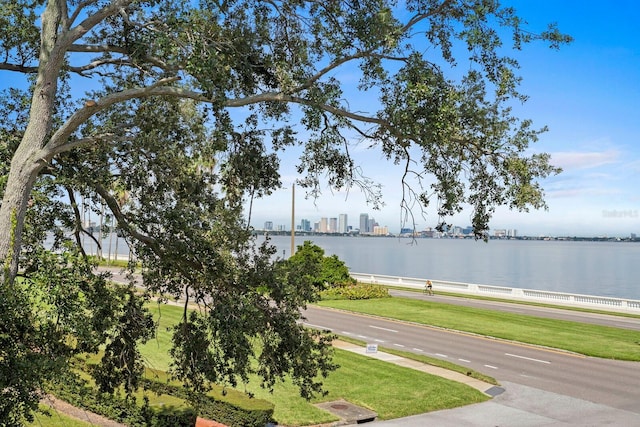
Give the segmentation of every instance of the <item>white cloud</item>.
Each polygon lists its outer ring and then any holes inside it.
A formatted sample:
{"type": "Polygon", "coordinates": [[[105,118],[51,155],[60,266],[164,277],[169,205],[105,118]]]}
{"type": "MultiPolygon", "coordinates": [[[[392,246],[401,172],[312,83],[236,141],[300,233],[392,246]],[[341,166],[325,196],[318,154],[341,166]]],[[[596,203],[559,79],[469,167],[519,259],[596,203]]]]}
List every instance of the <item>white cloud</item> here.
{"type": "Polygon", "coordinates": [[[619,150],[609,149],[610,150],[600,151],[582,152],[578,151],[568,152],[559,152],[551,153],[551,163],[561,167],[565,170],[586,169],[593,168],[605,165],[619,162],[620,154],[619,150]]]}

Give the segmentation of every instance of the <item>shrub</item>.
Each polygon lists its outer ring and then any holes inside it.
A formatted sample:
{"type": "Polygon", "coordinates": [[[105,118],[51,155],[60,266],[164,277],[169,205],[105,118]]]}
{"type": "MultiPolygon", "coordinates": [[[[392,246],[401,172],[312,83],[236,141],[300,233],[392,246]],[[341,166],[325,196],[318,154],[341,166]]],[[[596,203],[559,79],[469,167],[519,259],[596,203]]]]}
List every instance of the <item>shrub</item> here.
{"type": "Polygon", "coordinates": [[[151,419],[150,427],[192,427],[196,425],[197,415],[196,410],[190,407],[178,408],[171,406],[162,406],[162,407],[155,409],[151,419]]]}
{"type": "Polygon", "coordinates": [[[386,298],[390,297],[388,289],[382,286],[369,284],[356,283],[355,285],[351,285],[335,286],[327,289],[321,292],[321,298],[325,300],[333,300],[346,299],[350,300],[369,299],[386,298]]]}
{"type": "Polygon", "coordinates": [[[197,409],[199,416],[207,419],[211,419],[232,427],[263,427],[273,421],[273,413],[274,409],[272,404],[268,404],[266,408],[242,408],[229,402],[220,400],[208,395],[196,394],[190,392],[183,387],[145,379],[142,381],[145,388],[159,394],[169,394],[186,400],[193,403],[197,409]]]}

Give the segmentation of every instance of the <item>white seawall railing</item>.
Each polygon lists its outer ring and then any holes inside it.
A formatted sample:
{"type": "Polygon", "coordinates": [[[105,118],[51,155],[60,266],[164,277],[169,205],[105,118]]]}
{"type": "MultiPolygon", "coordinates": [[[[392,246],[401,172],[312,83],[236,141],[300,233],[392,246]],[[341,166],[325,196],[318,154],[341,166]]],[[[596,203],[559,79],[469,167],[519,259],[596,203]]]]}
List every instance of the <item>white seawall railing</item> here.
{"type": "MultiPolygon", "coordinates": [[[[549,291],[466,283],[436,280],[431,279],[434,292],[440,291],[458,293],[534,302],[604,310],[636,313],[640,314],[640,300],[627,299],[549,291]]],[[[353,278],[361,282],[375,284],[424,290],[426,279],[359,273],[350,273],[353,278]]]]}

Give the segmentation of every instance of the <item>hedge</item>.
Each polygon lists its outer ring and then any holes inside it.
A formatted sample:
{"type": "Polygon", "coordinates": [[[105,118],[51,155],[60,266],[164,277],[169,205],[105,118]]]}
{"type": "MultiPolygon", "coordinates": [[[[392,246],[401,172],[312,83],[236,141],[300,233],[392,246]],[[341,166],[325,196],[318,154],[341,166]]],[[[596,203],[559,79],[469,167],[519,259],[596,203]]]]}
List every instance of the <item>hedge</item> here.
{"type": "MultiPolygon", "coordinates": [[[[144,403],[140,405],[134,396],[127,397],[118,392],[113,394],[101,393],[86,380],[78,376],[70,376],[49,385],[48,392],[73,405],[82,408],[132,427],[191,427],[195,426],[197,416],[208,419],[214,420],[232,427],[263,427],[272,422],[274,407],[268,402],[267,408],[243,408],[207,395],[195,394],[181,386],[148,379],[142,379],[141,383],[143,390],[148,390],[158,395],[169,395],[185,401],[185,407],[163,406],[157,408],[150,406],[148,397],[144,396],[144,403]]],[[[82,373],[87,369],[86,365],[81,364],[82,373]]]]}

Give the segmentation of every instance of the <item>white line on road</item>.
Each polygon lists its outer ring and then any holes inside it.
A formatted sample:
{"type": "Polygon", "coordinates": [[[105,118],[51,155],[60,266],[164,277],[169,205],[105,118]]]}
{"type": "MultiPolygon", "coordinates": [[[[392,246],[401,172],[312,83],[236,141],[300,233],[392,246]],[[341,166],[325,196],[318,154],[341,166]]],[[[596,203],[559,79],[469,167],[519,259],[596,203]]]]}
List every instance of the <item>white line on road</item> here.
{"type": "Polygon", "coordinates": [[[399,347],[403,348],[406,346],[399,344],[395,344],[393,345],[399,347]]]}
{"type": "Polygon", "coordinates": [[[383,343],[386,341],[378,339],[374,339],[375,342],[383,343]]]}
{"type": "Polygon", "coordinates": [[[399,331],[382,327],[375,326],[371,325],[369,325],[370,328],[379,329],[377,330],[382,330],[390,332],[396,333],[399,331]]]}
{"type": "Polygon", "coordinates": [[[414,351],[423,352],[424,352],[424,350],[417,348],[413,348],[414,351]]]}
{"type": "Polygon", "coordinates": [[[494,369],[498,369],[498,367],[490,365],[485,365],[487,364],[483,365],[488,368],[494,369]]]}
{"type": "Polygon", "coordinates": [[[471,361],[469,360],[459,358],[458,360],[462,362],[469,363],[471,363],[471,361]]]}
{"type": "Polygon", "coordinates": [[[550,364],[551,362],[543,360],[536,359],[518,355],[507,353],[504,354],[507,356],[508,356],[522,359],[532,361],[546,364],[550,364]]]}
{"type": "Polygon", "coordinates": [[[351,332],[343,331],[342,330],[342,334],[348,335],[352,335],[352,334],[351,332]]]}
{"type": "Polygon", "coordinates": [[[439,356],[444,358],[448,358],[448,355],[437,353],[434,354],[437,356],[439,356]]]}
{"type": "Polygon", "coordinates": [[[357,337],[359,338],[366,339],[369,337],[362,335],[358,335],[357,337]]]}
{"type": "Polygon", "coordinates": [[[332,328],[331,328],[324,326],[307,323],[305,325],[309,327],[315,328],[318,329],[327,330],[332,331],[332,328]]]}

